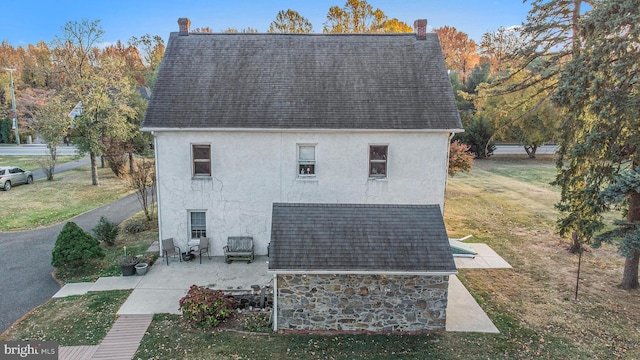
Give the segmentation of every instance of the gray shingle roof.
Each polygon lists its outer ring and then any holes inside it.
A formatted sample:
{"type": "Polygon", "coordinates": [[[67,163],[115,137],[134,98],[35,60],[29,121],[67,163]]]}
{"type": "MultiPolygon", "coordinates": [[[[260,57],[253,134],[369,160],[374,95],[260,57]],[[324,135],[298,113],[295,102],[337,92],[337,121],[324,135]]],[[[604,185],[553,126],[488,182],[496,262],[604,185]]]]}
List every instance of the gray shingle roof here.
{"type": "Polygon", "coordinates": [[[433,32],[424,40],[417,40],[414,34],[375,35],[265,34],[192,34],[184,37],[172,32],[166,50],[143,124],[144,129],[179,128],[357,129],[434,129],[445,130],[462,128],[437,36],[433,32]]]}
{"type": "Polygon", "coordinates": [[[420,272],[452,272],[456,270],[442,216],[438,205],[384,205],[362,204],[309,204],[275,203],[273,206],[269,269],[275,271],[295,270],[306,271],[355,271],[372,272],[397,271],[420,272]]]}

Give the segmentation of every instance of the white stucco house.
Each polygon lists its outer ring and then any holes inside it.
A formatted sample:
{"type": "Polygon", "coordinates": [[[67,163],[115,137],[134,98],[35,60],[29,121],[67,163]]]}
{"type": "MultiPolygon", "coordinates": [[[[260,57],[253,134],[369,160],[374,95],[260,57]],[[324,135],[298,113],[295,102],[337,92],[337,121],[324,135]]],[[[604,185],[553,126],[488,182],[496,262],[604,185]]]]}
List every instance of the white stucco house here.
{"type": "Polygon", "coordinates": [[[436,33],[426,33],[426,19],[414,22],[415,34],[360,34],[338,35],[310,34],[229,34],[189,33],[189,19],[181,18],[179,32],[171,34],[142,127],[154,135],[159,213],[159,239],[172,238],[182,250],[201,237],[209,237],[211,255],[221,255],[229,237],[253,237],[256,255],[269,254],[269,271],[274,274],[274,330],[348,330],[388,331],[441,330],[445,327],[449,275],[457,273],[442,216],[446,183],[450,137],[463,130],[436,33]]]}
{"type": "Polygon", "coordinates": [[[274,34],[229,34],[189,33],[189,19],[179,19],[180,31],[171,34],[143,124],[143,130],[153,132],[155,142],[160,238],[174,238],[175,244],[185,249],[190,240],[205,236],[210,238],[212,255],[221,255],[228,236],[250,236],[254,238],[256,254],[266,254],[271,234],[273,203],[427,204],[436,204],[443,210],[450,136],[462,128],[436,34],[426,32],[426,20],[416,22],[417,34],[370,35],[274,34]]]}

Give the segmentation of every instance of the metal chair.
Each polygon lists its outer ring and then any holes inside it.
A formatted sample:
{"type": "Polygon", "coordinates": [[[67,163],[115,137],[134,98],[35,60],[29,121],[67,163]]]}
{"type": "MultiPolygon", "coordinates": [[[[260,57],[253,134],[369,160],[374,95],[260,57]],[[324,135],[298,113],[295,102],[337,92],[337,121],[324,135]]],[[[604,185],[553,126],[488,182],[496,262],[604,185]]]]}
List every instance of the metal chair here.
{"type": "Polygon", "coordinates": [[[174,256],[177,255],[179,259],[180,263],[182,261],[181,256],[181,251],[179,247],[175,246],[173,239],[174,238],[169,238],[167,239],[163,239],[162,242],[162,249],[163,255],[166,259],[167,263],[168,266],[169,264],[169,260],[168,256],[170,255],[174,256]]]}
{"type": "Polygon", "coordinates": [[[203,252],[206,252],[209,260],[212,258],[210,258],[209,249],[209,243],[210,239],[207,237],[201,237],[200,240],[198,247],[199,254],[200,260],[200,265],[202,262],[202,256],[203,252]]]}

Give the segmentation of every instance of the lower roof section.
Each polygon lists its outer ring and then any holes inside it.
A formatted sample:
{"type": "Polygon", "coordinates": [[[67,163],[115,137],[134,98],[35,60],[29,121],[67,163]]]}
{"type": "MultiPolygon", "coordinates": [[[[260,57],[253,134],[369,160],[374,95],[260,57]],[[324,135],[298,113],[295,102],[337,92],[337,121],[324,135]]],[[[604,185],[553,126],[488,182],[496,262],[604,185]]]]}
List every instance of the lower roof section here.
{"type": "Polygon", "coordinates": [[[370,273],[396,275],[433,274],[445,275],[457,272],[439,205],[342,204],[274,203],[273,207],[269,270],[276,273],[328,273],[353,274],[370,273]]]}

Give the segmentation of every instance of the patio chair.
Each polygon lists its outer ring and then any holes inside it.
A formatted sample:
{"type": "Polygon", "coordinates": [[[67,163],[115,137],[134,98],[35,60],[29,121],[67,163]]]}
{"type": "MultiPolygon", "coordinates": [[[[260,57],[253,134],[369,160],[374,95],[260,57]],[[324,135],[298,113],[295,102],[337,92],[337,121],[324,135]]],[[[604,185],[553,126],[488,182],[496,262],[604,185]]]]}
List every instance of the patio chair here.
{"type": "Polygon", "coordinates": [[[200,240],[198,247],[199,254],[200,260],[200,265],[202,262],[202,256],[203,252],[206,252],[209,260],[212,258],[210,258],[209,249],[209,243],[210,239],[207,237],[201,237],[200,240]]]}
{"type": "Polygon", "coordinates": [[[166,259],[167,263],[168,266],[169,264],[169,260],[168,255],[174,256],[178,256],[180,262],[182,261],[181,256],[181,251],[179,247],[175,246],[173,238],[169,238],[167,239],[163,239],[162,242],[162,251],[163,255],[166,259]]]}
{"type": "Polygon", "coordinates": [[[244,260],[250,263],[254,260],[254,252],[253,237],[228,237],[228,245],[223,247],[225,256],[225,260],[228,264],[235,260],[244,260]]]}

